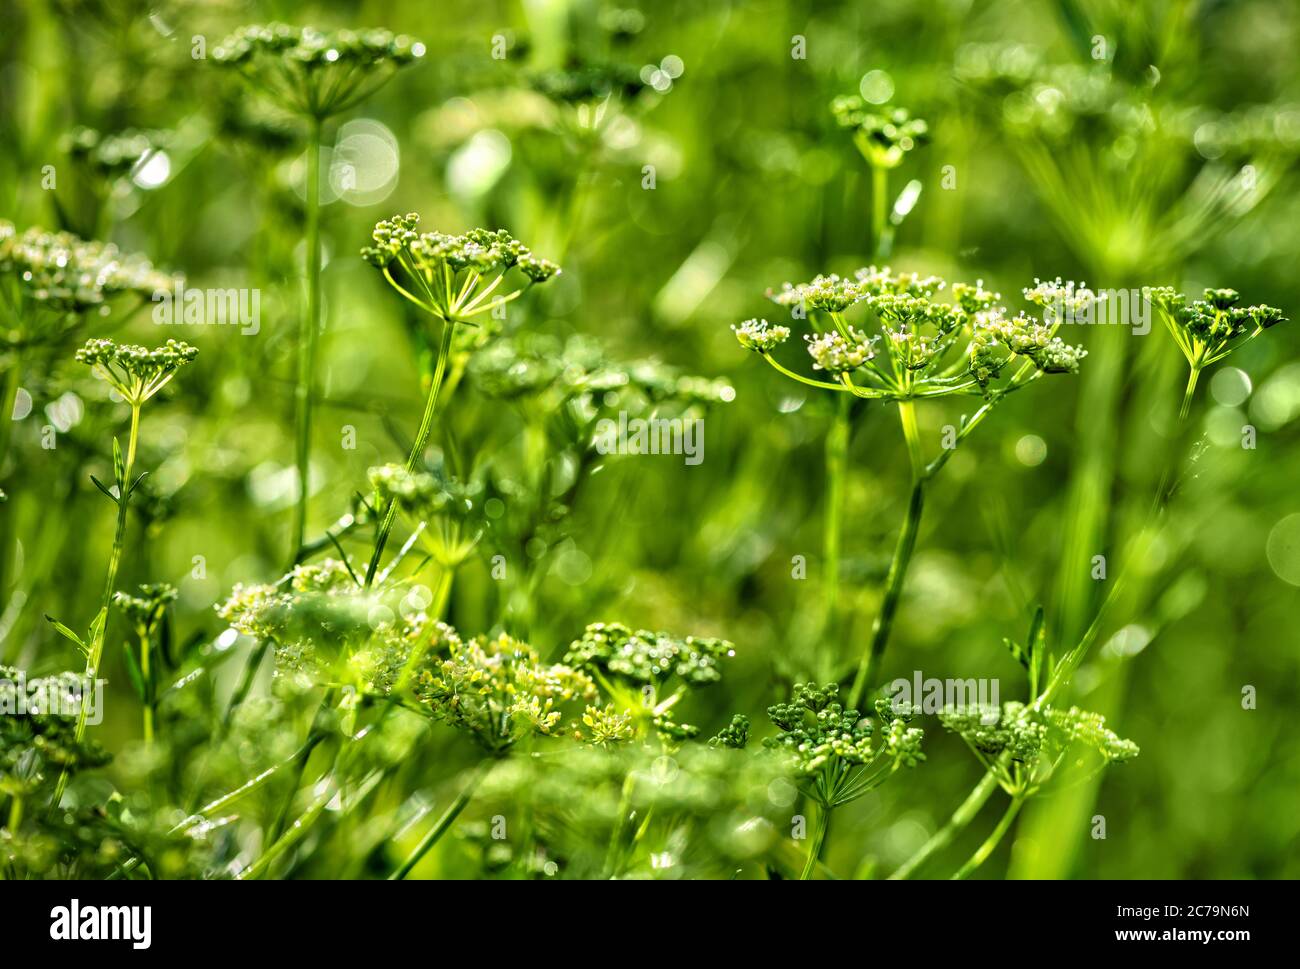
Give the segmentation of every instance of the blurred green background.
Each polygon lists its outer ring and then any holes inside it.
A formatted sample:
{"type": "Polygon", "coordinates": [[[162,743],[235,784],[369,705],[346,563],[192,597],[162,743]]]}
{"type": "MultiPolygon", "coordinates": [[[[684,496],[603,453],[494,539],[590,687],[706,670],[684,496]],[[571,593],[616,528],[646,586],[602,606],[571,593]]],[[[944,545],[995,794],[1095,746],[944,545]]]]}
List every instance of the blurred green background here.
{"type": "MultiPolygon", "coordinates": [[[[345,515],[370,466],[402,458],[419,417],[427,340],[358,252],[377,218],[415,210],[426,228],[504,227],[565,267],[559,280],[511,309],[509,327],[594,338],[614,359],[650,359],[734,386],[734,399],[708,409],[702,465],[662,456],[613,459],[583,489],[562,529],[550,535],[529,640],[552,655],[598,618],[735,641],[736,671],[690,713],[710,733],[739,709],[754,717],[810,665],[821,571],[822,445],[832,407],[740,350],[728,326],[750,317],[782,318],[767,289],[871,263],[871,173],[827,109],[833,96],[862,91],[928,119],[933,137],[892,174],[891,196],[916,179],[921,197],[898,229],[890,264],[996,288],[1012,303],[1036,277],[1086,279],[1093,287],[1227,286],[1296,315],[1300,202],[1293,159],[1300,150],[1300,8],[1290,1],[884,0],[873,4],[712,0],[290,3],[0,1],[0,218],[106,237],[203,287],[259,287],[263,320],[256,336],[221,327],[155,328],[143,315],[118,335],[149,344],[174,335],[200,346],[199,360],[146,416],[140,461],[154,473],[120,586],[163,579],[178,585],[181,637],[223,631],[211,608],[238,582],[274,580],[283,570],[293,492],[292,386],[301,283],[304,161],[292,123],[253,126],[250,93],[193,51],[245,22],[387,27],[422,39],[428,53],[364,105],[326,127],[326,148],[356,162],[357,188],[333,191],[323,214],[325,311],[308,535],[345,515]],[[652,81],[595,140],[575,136],[558,107],[526,88],[527,76],[577,59],[626,64],[652,81]],[[130,171],[97,171],[70,156],[66,135],[78,127],[156,132],[162,159],[130,171]],[[1032,88],[1030,66],[1106,73],[1100,89],[1032,88]],[[1215,187],[1249,169],[1250,190],[1216,202],[1215,187]],[[808,579],[791,578],[792,557],[807,558],[808,579]],[[1155,129],[1119,109],[1154,111],[1155,129]]],[[[1069,699],[1104,713],[1143,749],[1138,761],[1033,804],[982,874],[1021,877],[1273,878],[1299,875],[1300,519],[1294,483],[1300,475],[1300,339],[1291,323],[1250,344],[1204,384],[1193,417],[1202,442],[1175,503],[1176,525],[1115,613],[1069,699]],[[1257,448],[1241,448],[1241,425],[1257,428],[1257,448]],[[1090,838],[1093,815],[1106,817],[1107,838],[1090,838]],[[1258,690],[1258,709],[1243,710],[1244,686],[1258,690]]],[[[1116,554],[1148,509],[1184,377],[1168,335],[1104,327],[1072,337],[1091,348],[1080,378],[1051,378],[1008,400],[956,456],[934,488],[883,676],[1000,677],[1010,700],[1021,678],[1001,639],[1022,634],[1034,605],[1045,604],[1056,643],[1079,634],[1101,594],[1087,573],[1092,554],[1116,554]]],[[[5,488],[0,659],[40,671],[76,665],[74,653],[39,617],[89,614],[112,536],[110,514],[87,474],[107,467],[117,416],[67,353],[28,364],[1,486],[5,488]],[[57,449],[40,446],[46,424],[59,428],[57,449]]],[[[907,492],[906,456],[893,414],[869,405],[854,414],[844,537],[848,664],[867,641],[907,492]]],[[[837,814],[828,862],[843,873],[893,870],[944,820],[980,776],[975,760],[930,720],[925,764],[837,814]]],[[[525,448],[522,412],[467,385],[457,396],[450,428],[468,456],[525,448]]],[[[471,634],[502,622],[502,591],[483,563],[472,563],[455,586],[449,621],[471,634]]],[[[110,700],[101,739],[111,748],[136,740],[138,718],[110,700]]],[[[933,448],[961,402],[920,406],[921,431],[933,448]]],[[[964,859],[1001,811],[991,804],[950,854],[964,859]]]]}

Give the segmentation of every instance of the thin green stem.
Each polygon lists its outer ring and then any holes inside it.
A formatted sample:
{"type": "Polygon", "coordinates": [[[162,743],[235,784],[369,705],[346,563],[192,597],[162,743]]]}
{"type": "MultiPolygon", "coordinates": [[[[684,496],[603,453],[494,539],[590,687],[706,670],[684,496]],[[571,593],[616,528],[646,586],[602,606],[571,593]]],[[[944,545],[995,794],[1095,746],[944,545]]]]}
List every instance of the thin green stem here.
{"type": "MultiPolygon", "coordinates": [[[[124,545],[130,490],[139,434],[140,403],[132,403],[127,453],[122,475],[118,482],[116,528],[101,603],[101,610],[92,626],[94,631],[85,670],[86,690],[92,690],[101,664],[109,609],[111,605],[124,545]]],[[[75,731],[75,741],[79,744],[84,737],[89,709],[88,697],[83,697],[75,731]]],[[[50,806],[52,810],[57,808],[66,789],[68,773],[66,767],[60,774],[50,806]]]]}
{"type": "Polygon", "coordinates": [[[311,416],[317,342],[319,331],[321,259],[320,244],[320,204],[319,200],[321,125],[320,118],[310,119],[307,149],[307,177],[305,202],[307,294],[305,311],[300,319],[297,380],[295,391],[296,462],[298,491],[294,514],[291,543],[291,563],[296,561],[304,540],[309,496],[309,479],[311,416]]]}
{"type": "Polygon", "coordinates": [[[982,865],[996,848],[1011,826],[1025,800],[1023,797],[1013,797],[1010,805],[986,840],[978,847],[972,855],[952,877],[953,880],[961,880],[966,878],[982,865]]]}
{"type": "Polygon", "coordinates": [[[907,447],[913,478],[924,477],[925,467],[916,417],[915,404],[912,399],[903,399],[898,401],[898,407],[900,422],[907,447]]]}
{"type": "Polygon", "coordinates": [[[870,647],[861,659],[849,697],[849,707],[857,708],[877,673],[890,636],[905,580],[915,548],[924,507],[925,490],[928,477],[923,458],[913,400],[898,401],[899,413],[912,468],[912,486],[907,509],[886,580],[886,585],[880,610],[875,621],[870,647]]]}
{"type": "Polygon", "coordinates": [[[806,880],[810,879],[817,866],[829,824],[830,808],[823,806],[818,806],[818,814],[804,867],[800,875],[800,880],[806,880]]]}
{"type": "Polygon", "coordinates": [[[872,166],[872,247],[878,258],[883,258],[886,254],[886,229],[888,170],[879,166],[872,166]]]}
{"type": "Polygon", "coordinates": [[[426,854],[439,840],[471,800],[474,792],[491,768],[492,762],[488,760],[475,769],[469,781],[454,801],[401,865],[389,876],[389,880],[403,880],[426,854]]]}
{"type": "Polygon", "coordinates": [[[3,387],[0,391],[0,471],[2,471],[7,456],[12,434],[13,421],[12,419],[21,377],[21,360],[19,348],[15,347],[11,350],[9,367],[5,374],[3,387]]]}
{"type": "Polygon", "coordinates": [[[986,771],[979,782],[941,828],[915,853],[890,876],[888,880],[904,880],[909,878],[934,855],[945,848],[972,822],[989,798],[998,788],[997,775],[992,771],[986,771]]]}
{"type": "Polygon", "coordinates": [[[828,645],[836,654],[840,629],[839,593],[842,521],[844,506],[844,494],[850,429],[849,414],[852,399],[846,395],[837,398],[836,414],[825,444],[826,501],[824,515],[823,551],[825,576],[824,595],[825,599],[822,638],[824,648],[828,645]]]}
{"type": "Polygon", "coordinates": [[[1178,423],[1180,428],[1189,416],[1201,370],[1199,366],[1191,366],[1178,416],[1178,423]]]}
{"type": "Polygon", "coordinates": [[[143,735],[146,746],[151,747],[154,741],[154,725],[155,715],[153,695],[154,691],[151,672],[151,652],[150,643],[147,637],[140,637],[140,668],[142,680],[145,685],[146,694],[143,705],[143,735]]]}
{"type": "MultiPolygon", "coordinates": [[[[444,320],[439,352],[431,385],[420,427],[406,463],[406,469],[411,472],[419,465],[431,435],[440,393],[445,377],[450,356],[455,323],[450,320],[444,320]]],[[[372,586],[389,534],[397,516],[396,502],[390,501],[385,511],[365,579],[365,586],[372,586]]]]}

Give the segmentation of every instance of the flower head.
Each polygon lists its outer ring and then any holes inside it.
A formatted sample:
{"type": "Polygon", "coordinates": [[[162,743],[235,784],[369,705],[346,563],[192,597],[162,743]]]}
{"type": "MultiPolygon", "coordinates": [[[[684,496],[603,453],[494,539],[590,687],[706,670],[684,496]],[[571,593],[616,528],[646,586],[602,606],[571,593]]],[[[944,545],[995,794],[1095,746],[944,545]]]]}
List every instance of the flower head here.
{"type": "Polygon", "coordinates": [[[768,296],[775,302],[788,308],[801,307],[806,311],[818,311],[830,313],[840,313],[867,296],[865,289],[854,281],[832,274],[816,276],[811,282],[795,285],[784,283],[780,292],[769,291],[768,296]]]}
{"type": "Polygon", "coordinates": [[[760,353],[768,353],[790,337],[790,328],[783,326],[769,324],[767,320],[751,319],[731,328],[742,348],[760,353]]]}
{"type": "Polygon", "coordinates": [[[850,339],[846,339],[840,332],[833,331],[815,335],[806,335],[807,349],[813,361],[813,368],[834,374],[847,373],[857,369],[876,356],[871,341],[859,331],[849,327],[850,339]]]}
{"type": "Polygon", "coordinates": [[[720,681],[719,661],[734,655],[734,646],[725,640],[690,636],[680,639],[666,633],[632,629],[620,623],[595,623],[587,627],[581,639],[573,642],[564,658],[564,663],[636,684],[658,684],[675,677],[691,686],[708,685],[720,681]]]}
{"type": "Polygon", "coordinates": [[[34,226],[19,233],[12,224],[0,219],[0,274],[15,278],[21,300],[32,309],[44,309],[57,314],[81,314],[101,308],[116,296],[132,294],[147,299],[157,292],[170,290],[174,279],[158,271],[142,256],[123,253],[114,245],[84,240],[69,232],[49,232],[34,226]]]}
{"type": "Polygon", "coordinates": [[[884,729],[877,733],[875,722],[852,709],[845,709],[838,699],[839,684],[796,684],[790,701],[771,705],[766,713],[779,732],[764,740],[764,746],[780,753],[795,776],[810,782],[809,795],[826,808],[850,802],[876,786],[901,766],[911,767],[926,759],[920,749],[924,731],[908,726],[913,714],[910,708],[894,708],[886,699],[877,704],[877,712],[884,729]]]}
{"type": "Polygon", "coordinates": [[[449,476],[436,477],[431,473],[409,470],[403,465],[390,464],[370,468],[368,474],[376,499],[375,507],[383,508],[394,504],[421,527],[421,538],[435,561],[447,568],[457,567],[471,554],[483,532],[481,489],[474,489],[449,476]]]}
{"type": "Polygon", "coordinates": [[[831,109],[839,127],[852,130],[855,143],[867,161],[874,167],[889,169],[899,166],[907,153],[929,140],[928,124],[923,119],[913,118],[905,108],[875,108],[858,95],[839,96],[832,102],[831,109]]]}
{"type": "Polygon", "coordinates": [[[138,407],[152,397],[168,383],[179,369],[194,360],[198,353],[197,349],[182,341],[168,340],[163,346],[152,349],[137,345],[118,344],[110,339],[90,339],[76,354],[76,360],[92,367],[133,407],[138,407]]]}
{"type": "Polygon", "coordinates": [[[299,114],[322,120],[347,110],[368,97],[397,70],[423,57],[426,49],[421,42],[380,29],[322,31],[315,28],[275,24],[241,26],[212,51],[212,59],[220,66],[235,69],[287,108],[299,114]]]}
{"type": "Polygon", "coordinates": [[[140,585],[138,596],[133,596],[120,592],[116,593],[114,601],[123,614],[139,629],[147,633],[152,633],[159,625],[168,606],[177,599],[179,594],[175,587],[166,583],[140,585]]]}
{"type": "MultiPolygon", "coordinates": [[[[552,735],[560,731],[563,715],[562,708],[566,703],[596,699],[595,683],[583,673],[563,664],[544,664],[531,647],[503,633],[495,638],[480,638],[466,642],[452,635],[429,655],[413,685],[415,696],[431,718],[466,731],[488,751],[499,755],[527,734],[552,735]]],[[[618,729],[609,721],[603,721],[607,728],[618,729]]]]}
{"type": "Polygon", "coordinates": [[[1105,764],[1126,762],[1137,756],[1140,748],[1131,741],[1121,738],[1105,726],[1105,717],[1074,707],[1064,712],[1049,706],[1042,709],[1016,702],[999,705],[950,706],[940,712],[940,720],[946,728],[958,734],[985,758],[992,761],[995,774],[1004,788],[1016,797],[1036,793],[1048,781],[1063,756],[1074,747],[1093,753],[1105,764]]]}
{"type": "Polygon", "coordinates": [[[410,213],[378,222],[372,233],[373,245],[362,248],[361,257],[384,273],[386,279],[405,297],[436,317],[453,322],[468,322],[473,317],[494,310],[520,295],[523,289],[494,296],[507,271],[516,267],[533,284],[546,282],[561,272],[559,265],[538,256],[504,230],[473,229],[461,235],[418,232],[419,215],[410,213]]]}
{"type": "Polygon", "coordinates": [[[1205,289],[1202,299],[1191,301],[1170,287],[1147,288],[1143,294],[1157,307],[1169,330],[1191,366],[1199,368],[1221,360],[1237,348],[1273,326],[1286,321],[1280,308],[1264,305],[1240,306],[1240,294],[1233,289],[1205,289]]]}

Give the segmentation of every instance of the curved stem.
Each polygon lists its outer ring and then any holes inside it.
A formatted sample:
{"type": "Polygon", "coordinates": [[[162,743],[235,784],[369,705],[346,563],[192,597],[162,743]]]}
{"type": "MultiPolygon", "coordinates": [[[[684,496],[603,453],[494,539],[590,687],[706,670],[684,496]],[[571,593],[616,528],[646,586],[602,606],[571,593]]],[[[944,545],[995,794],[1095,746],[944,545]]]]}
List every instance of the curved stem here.
{"type": "Polygon", "coordinates": [[[995,772],[987,771],[946,823],[914,854],[890,876],[888,880],[904,880],[909,878],[934,855],[948,846],[973,820],[990,797],[999,788],[995,772]]]}
{"type": "Polygon", "coordinates": [[[430,849],[434,846],[472,799],[473,793],[491,768],[492,762],[488,761],[476,768],[466,786],[403,863],[389,876],[389,880],[403,880],[430,849]]]}
{"type": "Polygon", "coordinates": [[[818,809],[818,815],[804,867],[800,875],[800,880],[806,880],[810,879],[817,866],[828,827],[830,809],[821,805],[818,809]]]}
{"type": "MultiPolygon", "coordinates": [[[[442,337],[431,387],[420,427],[406,463],[407,470],[412,471],[419,463],[430,439],[440,393],[447,370],[455,324],[452,320],[444,320],[442,337]]],[[[365,579],[365,586],[371,586],[397,513],[396,503],[390,501],[385,511],[365,579]]]]}
{"type": "Polygon", "coordinates": [[[851,393],[851,388],[842,384],[835,384],[806,377],[788,369],[777,361],[767,352],[760,355],[775,369],[787,377],[810,386],[837,391],[843,393],[851,393]]]}
{"type": "Polygon", "coordinates": [[[291,562],[296,562],[304,539],[308,504],[311,418],[316,349],[319,328],[321,256],[320,249],[320,208],[319,197],[321,120],[314,116],[310,122],[307,148],[306,221],[306,249],[307,295],[305,311],[300,319],[297,381],[295,389],[296,468],[299,489],[293,519],[291,562]]]}
{"type": "Polygon", "coordinates": [[[1024,802],[1024,797],[1014,797],[1000,820],[988,837],[976,850],[963,866],[952,876],[953,880],[965,879],[977,869],[996,848],[1009,829],[1024,802]]]}

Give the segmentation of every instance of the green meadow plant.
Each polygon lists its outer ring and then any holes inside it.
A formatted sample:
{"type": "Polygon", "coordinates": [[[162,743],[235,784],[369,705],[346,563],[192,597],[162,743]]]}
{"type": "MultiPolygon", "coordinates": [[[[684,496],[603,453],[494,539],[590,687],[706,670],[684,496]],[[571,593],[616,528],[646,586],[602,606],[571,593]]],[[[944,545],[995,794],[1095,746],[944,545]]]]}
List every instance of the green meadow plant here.
{"type": "Polygon", "coordinates": [[[360,105],[391,79],[398,70],[419,60],[426,51],[422,42],[381,29],[324,31],[275,23],[240,27],[212,51],[213,62],[237,73],[256,91],[307,123],[305,200],[306,226],[306,300],[299,330],[297,378],[295,386],[297,498],[292,529],[293,561],[297,561],[304,543],[309,496],[309,473],[317,346],[321,327],[320,163],[323,127],[329,120],[360,105]]]}
{"type": "MultiPolygon", "coordinates": [[[[417,231],[419,216],[413,213],[378,222],[373,233],[373,245],[363,248],[361,255],[404,298],[438,322],[440,330],[437,356],[421,423],[405,465],[407,471],[415,471],[421,464],[433,430],[439,399],[451,359],[457,327],[478,327],[478,319],[520,297],[530,286],[547,282],[561,271],[558,265],[537,255],[503,230],[475,229],[461,235],[417,231]],[[521,279],[519,288],[504,291],[501,287],[507,277],[521,279]]],[[[364,582],[372,584],[398,510],[394,502],[389,500],[384,510],[364,582]]]]}
{"type": "Polygon", "coordinates": [[[683,54],[643,65],[638,36],[660,12],[529,3],[462,45],[455,25],[406,98],[388,100],[372,130],[424,131],[425,153],[403,145],[396,193],[434,200],[440,226],[528,226],[526,234],[572,276],[535,295],[562,271],[505,230],[421,231],[420,217],[398,214],[375,225],[355,270],[401,298],[377,305],[367,287],[340,286],[340,340],[323,344],[322,142],[331,127],[427,52],[388,30],[241,27],[207,55],[237,84],[198,98],[177,79],[193,79],[188,19],[135,0],[117,13],[59,1],[20,38],[0,37],[0,185],[15,214],[153,252],[215,281],[235,262],[298,324],[279,336],[222,344],[215,360],[184,342],[147,340],[135,313],[177,281],[110,244],[0,221],[0,879],[386,879],[433,877],[556,880],[987,877],[1003,855],[1007,874],[1256,874],[1288,871],[1286,819],[1221,844],[1226,823],[1274,818],[1285,737],[1286,651],[1249,648],[1278,630],[1264,564],[1295,584],[1294,520],[1269,474],[1300,420],[1300,378],[1276,332],[1284,310],[1199,287],[1237,274],[1286,307],[1288,281],[1267,270],[1285,256],[1288,212],[1244,218],[1281,187],[1300,148],[1293,112],[1228,104],[1292,81],[1285,59],[1242,59],[1253,69],[1236,78],[1217,51],[1245,50],[1230,17],[1202,53],[1184,35],[1204,21],[1204,10],[1162,18],[1109,1],[1062,3],[1063,50],[1109,44],[1087,64],[1052,64],[1026,47],[966,43],[1020,23],[1020,7],[944,13],[939,55],[903,24],[845,11],[898,47],[898,81],[949,106],[935,155],[962,169],[940,207],[914,230],[913,265],[980,265],[991,278],[1071,254],[1094,285],[1040,278],[1007,301],[983,282],[953,283],[883,266],[916,205],[932,128],[908,110],[850,95],[813,118],[789,103],[789,52],[805,89],[822,106],[847,80],[843,58],[801,59],[739,19],[656,20],[645,39],[683,54]],[[695,325],[736,302],[739,259],[839,267],[837,254],[866,248],[875,264],[768,290],[771,319],[737,322],[740,345],[791,383],[759,378],[782,417],[717,375],[720,331],[695,325]],[[349,490],[317,533],[310,476],[323,407],[353,422],[344,428],[349,490]],[[1159,806],[1166,830],[1117,823],[1080,864],[1071,847],[1102,777],[1124,785],[1117,803],[1159,806]],[[627,424],[708,421],[710,461],[653,460],[627,424]],[[1196,627],[1140,683],[1143,706],[1126,710],[1123,681],[1135,655],[1203,602],[1196,627]],[[883,695],[885,662],[916,665],[916,683],[980,683],[980,703],[883,695]],[[781,554],[789,535],[820,529],[821,573],[800,584],[781,554]],[[222,168],[233,147],[260,195],[261,225],[246,223],[222,168]],[[1152,340],[1128,341],[1128,326],[1073,328],[1132,308],[1138,295],[1159,319],[1152,340]],[[290,430],[266,414],[277,359],[294,351],[290,430]],[[1020,670],[985,703],[987,680],[936,680],[937,667],[1020,670]],[[1263,478],[1231,441],[1237,421],[1259,424],[1263,478]],[[1218,806],[1191,813],[1167,808],[1209,777],[1218,806]],[[134,177],[161,150],[176,164],[156,191],[134,177]],[[934,798],[949,782],[971,784],[949,817],[934,798]],[[352,349],[318,388],[318,351],[352,349]],[[1003,618],[1032,612],[1027,636],[1001,639],[1003,618]],[[397,317],[410,345],[382,346],[384,316],[397,317]],[[292,549],[267,510],[292,503],[292,549]],[[287,176],[305,145],[305,200],[287,176]],[[399,391],[415,362],[421,412],[399,391]],[[1041,380],[1032,409],[1000,405],[1041,380]],[[1052,249],[1035,204],[1055,222],[1062,245],[1052,249]],[[86,692],[105,684],[105,727],[86,692]],[[683,76],[706,98],[672,98],[683,76]],[[57,188],[31,169],[59,161],[57,188]],[[293,270],[295,236],[306,236],[304,267],[293,270]]]}
{"type": "MultiPolygon", "coordinates": [[[[1059,657],[1048,652],[1046,627],[1040,607],[1024,644],[1007,641],[1008,648],[1027,670],[1030,703],[1003,706],[995,720],[984,710],[973,722],[971,710],[944,712],[945,725],[969,741],[976,737],[1004,737],[1029,731],[1052,738],[1045,755],[1040,750],[1018,760],[1015,751],[1005,747],[989,758],[973,745],[987,770],[947,822],[890,878],[909,878],[971,823],[992,794],[1000,787],[1013,799],[997,828],[959,871],[960,878],[973,872],[994,850],[1028,797],[1037,792],[1067,755],[1072,743],[1098,752],[1101,767],[1136,757],[1137,747],[1110,732],[1099,715],[1074,708],[1062,713],[1056,705],[1096,642],[1120,597],[1167,527],[1175,473],[1186,452],[1181,433],[1174,434],[1174,451],[1157,485],[1152,508],[1140,529],[1127,540],[1125,558],[1108,594],[1079,638],[1059,657]]],[[[1177,432],[1181,432],[1189,419],[1201,371],[1285,319],[1279,309],[1263,305],[1239,307],[1239,293],[1229,289],[1205,291],[1204,299],[1189,301],[1175,290],[1165,287],[1144,289],[1144,296],[1153,302],[1188,365],[1188,377],[1178,410],[1177,432]]],[[[1084,786],[1100,772],[1096,771],[1076,783],[1084,786]]]]}
{"type": "MultiPolygon", "coordinates": [[[[60,634],[76,645],[85,658],[85,681],[92,685],[100,673],[110,608],[116,595],[116,583],[124,549],[130,499],[148,472],[134,476],[142,407],[171,381],[180,369],[195,359],[198,349],[180,341],[168,340],[163,346],[152,349],[137,345],[121,344],[103,338],[89,340],[77,353],[77,361],[92,368],[130,408],[130,422],[125,454],[115,436],[113,443],[114,486],[110,488],[92,474],[91,479],[99,491],[117,507],[116,524],[100,608],[91,621],[83,637],[52,617],[46,616],[60,634]]],[[[85,733],[89,706],[83,703],[75,727],[75,740],[80,742],[85,733]]],[[[57,809],[69,776],[65,771],[60,778],[50,807],[57,809]]],[[[151,713],[146,716],[147,729],[151,730],[151,713]]]]}
{"type": "Polygon", "coordinates": [[[766,713],[779,732],[763,741],[765,746],[782,754],[807,797],[818,807],[818,814],[800,879],[810,878],[821,855],[832,812],[874,790],[902,767],[913,767],[926,758],[920,749],[924,734],[920,728],[908,726],[914,715],[911,707],[881,699],[875,706],[880,725],[855,709],[846,709],[838,699],[839,685],[832,683],[823,685],[795,684],[790,702],[771,705],[766,713]]]}
{"type": "Polygon", "coordinates": [[[146,745],[154,742],[162,668],[168,657],[168,642],[171,638],[169,607],[178,598],[179,592],[167,582],[141,585],[138,595],[130,595],[120,592],[116,593],[115,603],[130,623],[137,638],[139,650],[138,658],[128,649],[124,650],[128,671],[143,708],[143,735],[146,745]]]}
{"type": "MultiPolygon", "coordinates": [[[[805,376],[777,360],[774,352],[790,339],[791,327],[754,319],[733,327],[738,342],[792,381],[841,395],[841,400],[886,401],[895,406],[910,463],[911,494],[869,647],[862,655],[848,700],[855,707],[873,682],[886,647],[920,527],[926,489],[957,448],[1007,396],[1050,374],[1076,373],[1085,352],[1056,335],[1065,318],[1058,306],[1081,310],[1098,299],[1089,289],[1059,280],[1024,290],[1026,302],[1045,309],[1042,318],[1010,313],[1000,303],[1001,296],[977,284],[954,283],[949,303],[940,298],[947,285],[942,279],[872,267],[859,270],[850,278],[827,274],[769,295],[810,328],[803,336],[812,369],[827,379],[805,376]],[[960,427],[935,457],[927,458],[916,415],[917,401],[958,396],[981,398],[980,406],[961,420],[960,427]]],[[[837,428],[834,448],[828,447],[826,541],[826,629],[836,634],[840,503],[847,456],[847,434],[837,428]]]]}

